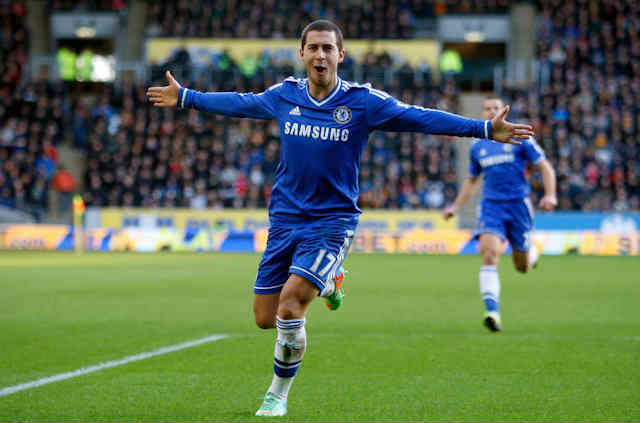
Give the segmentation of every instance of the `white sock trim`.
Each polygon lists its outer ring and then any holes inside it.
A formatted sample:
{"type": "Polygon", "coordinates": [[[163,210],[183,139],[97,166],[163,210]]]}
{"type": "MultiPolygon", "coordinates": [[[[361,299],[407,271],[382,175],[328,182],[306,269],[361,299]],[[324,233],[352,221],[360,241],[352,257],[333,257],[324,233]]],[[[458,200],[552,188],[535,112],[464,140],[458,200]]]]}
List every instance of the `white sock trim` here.
{"type": "Polygon", "coordinates": [[[536,246],[532,244],[528,252],[528,257],[529,267],[533,267],[537,262],[538,260],[540,255],[538,250],[536,246]]]}
{"type": "Polygon", "coordinates": [[[489,297],[493,299],[497,302],[499,302],[500,292],[500,281],[498,273],[495,265],[487,265],[481,267],[479,274],[479,284],[480,292],[483,298],[489,297]]]}
{"type": "Polygon", "coordinates": [[[321,297],[325,297],[330,295],[334,293],[335,291],[335,281],[329,279],[325,285],[325,288],[320,292],[319,296],[321,297]]]}
{"type": "Polygon", "coordinates": [[[480,269],[481,273],[483,271],[497,271],[497,266],[495,265],[482,265],[480,269]]]}
{"type": "Polygon", "coordinates": [[[300,328],[305,326],[306,322],[306,318],[298,319],[292,319],[288,320],[282,319],[278,316],[276,316],[276,325],[277,329],[288,330],[292,330],[300,328]]]}

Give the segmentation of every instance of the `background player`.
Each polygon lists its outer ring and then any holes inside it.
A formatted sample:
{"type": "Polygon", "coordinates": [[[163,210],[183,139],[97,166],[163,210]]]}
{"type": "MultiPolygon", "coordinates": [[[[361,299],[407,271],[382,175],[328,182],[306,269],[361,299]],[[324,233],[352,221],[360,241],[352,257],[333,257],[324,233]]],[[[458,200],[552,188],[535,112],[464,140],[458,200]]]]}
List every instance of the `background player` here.
{"type": "Polygon", "coordinates": [[[371,131],[378,129],[393,131],[416,131],[428,133],[491,138],[507,143],[518,144],[513,139],[525,139],[532,135],[531,126],[505,122],[508,106],[489,121],[472,120],[448,113],[405,104],[370,86],[343,81],[337,75],[337,66],[344,60],[343,39],[340,29],[332,22],[321,20],[312,22],[302,32],[300,54],[309,78],[299,79],[291,77],[260,94],[218,93],[202,93],[181,87],[167,71],[168,86],[149,88],[148,97],[155,106],[189,108],[232,116],[277,120],[280,126],[281,154],[269,206],[270,226],[266,250],[260,263],[254,289],[254,312],[257,325],[264,329],[277,327],[277,335],[274,356],[274,376],[263,403],[256,415],[286,415],[287,396],[294,377],[302,361],[306,346],[305,317],[309,305],[319,295],[328,299],[331,308],[336,309],[343,298],[335,282],[352,240],[360,212],[357,206],[360,156],[371,131]]]}
{"type": "MultiPolygon", "coordinates": [[[[477,229],[474,236],[479,238],[482,263],[479,275],[480,290],[486,309],[483,322],[490,331],[500,331],[502,326],[499,308],[500,282],[497,270],[503,240],[507,239],[511,244],[513,261],[516,269],[524,274],[538,261],[538,251],[531,241],[531,231],[533,227],[533,209],[529,196],[531,190],[525,175],[526,166],[528,161],[541,171],[544,188],[544,195],[539,203],[539,207],[545,210],[553,210],[557,204],[555,171],[534,139],[530,138],[517,146],[509,144],[499,144],[487,139],[478,139],[470,149],[470,176],[464,183],[453,204],[443,210],[443,215],[447,219],[458,213],[478,187],[480,180],[480,174],[484,172],[484,187],[477,229]]],[[[484,119],[493,119],[504,107],[502,100],[497,98],[489,98],[484,101],[482,115],[484,119]]]]}

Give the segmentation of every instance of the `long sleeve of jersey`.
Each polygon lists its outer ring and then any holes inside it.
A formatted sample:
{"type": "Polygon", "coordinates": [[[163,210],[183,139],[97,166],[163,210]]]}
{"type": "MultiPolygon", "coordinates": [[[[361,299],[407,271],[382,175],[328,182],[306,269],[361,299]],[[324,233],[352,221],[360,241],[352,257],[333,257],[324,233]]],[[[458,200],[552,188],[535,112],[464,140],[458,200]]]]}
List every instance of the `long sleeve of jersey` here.
{"type": "Polygon", "coordinates": [[[522,143],[523,151],[524,149],[524,154],[527,160],[534,165],[539,163],[546,158],[544,152],[535,139],[532,137],[522,143]]]}
{"type": "Polygon", "coordinates": [[[398,132],[420,132],[433,134],[481,138],[491,138],[492,134],[490,121],[486,121],[471,119],[443,111],[402,103],[382,91],[370,89],[367,99],[367,119],[370,130],[378,130],[398,132]]]}
{"type": "Polygon", "coordinates": [[[277,94],[274,92],[277,86],[275,86],[260,94],[248,93],[223,92],[215,93],[204,93],[185,88],[180,89],[178,97],[178,107],[187,109],[192,108],[200,111],[204,111],[227,116],[236,117],[260,119],[272,119],[275,115],[275,106],[277,99],[277,94]]]}
{"type": "Polygon", "coordinates": [[[478,159],[477,154],[473,146],[470,150],[469,165],[469,172],[472,177],[476,177],[480,175],[482,172],[482,167],[479,162],[478,159]]]}

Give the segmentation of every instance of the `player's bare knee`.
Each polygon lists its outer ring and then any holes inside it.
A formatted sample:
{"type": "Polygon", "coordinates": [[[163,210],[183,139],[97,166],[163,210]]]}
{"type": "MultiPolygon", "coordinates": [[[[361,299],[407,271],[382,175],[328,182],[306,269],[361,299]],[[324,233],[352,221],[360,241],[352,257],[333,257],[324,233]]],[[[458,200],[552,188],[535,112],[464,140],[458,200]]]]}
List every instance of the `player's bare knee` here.
{"type": "Polygon", "coordinates": [[[287,307],[283,304],[278,310],[278,317],[283,320],[288,320],[297,319],[300,313],[299,313],[297,308],[293,307],[287,307]]]}
{"type": "Polygon", "coordinates": [[[301,314],[303,313],[303,307],[301,303],[295,298],[288,298],[280,301],[280,305],[279,303],[277,314],[280,319],[287,320],[296,319],[301,318],[301,314]]]}
{"type": "Polygon", "coordinates": [[[482,251],[482,255],[483,265],[496,265],[498,264],[499,256],[498,252],[491,249],[485,249],[482,251]]]}

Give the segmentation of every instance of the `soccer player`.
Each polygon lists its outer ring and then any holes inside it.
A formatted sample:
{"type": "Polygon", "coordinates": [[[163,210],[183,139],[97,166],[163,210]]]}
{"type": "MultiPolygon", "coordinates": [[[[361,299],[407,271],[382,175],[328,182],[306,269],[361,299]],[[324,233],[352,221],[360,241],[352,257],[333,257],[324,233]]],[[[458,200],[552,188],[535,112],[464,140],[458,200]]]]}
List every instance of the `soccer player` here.
{"type": "Polygon", "coordinates": [[[304,355],[306,346],[305,316],[311,302],[318,296],[324,297],[331,309],[337,309],[342,302],[341,267],[351,244],[361,211],[357,206],[360,157],[372,130],[406,131],[488,138],[513,144],[532,135],[531,126],[506,122],[507,106],[491,120],[473,120],[448,113],[405,104],[370,86],[344,81],[337,76],[337,67],[344,60],[343,37],[340,29],[331,21],[319,20],[311,23],[302,31],[300,55],[308,77],[301,79],[290,77],[259,94],[219,93],[202,93],[183,87],[167,72],[168,86],[148,88],[148,97],[155,106],[193,109],[231,116],[278,120],[281,138],[281,153],[269,206],[270,226],[266,250],[259,265],[254,287],[254,314],[257,325],[262,329],[277,328],[274,357],[274,376],[263,403],[255,415],[278,416],[286,414],[288,392],[304,355]]]}
{"type": "MultiPolygon", "coordinates": [[[[480,180],[480,174],[484,172],[484,187],[477,229],[475,236],[479,239],[482,262],[479,275],[480,290],[486,310],[483,320],[484,325],[491,331],[496,332],[501,330],[502,326],[499,308],[500,282],[497,270],[503,240],[507,240],[511,243],[513,263],[519,272],[526,273],[537,263],[539,254],[535,246],[531,242],[531,232],[533,225],[533,208],[529,196],[531,190],[525,175],[527,163],[531,164],[541,171],[544,188],[544,195],[539,203],[539,207],[548,211],[554,209],[557,204],[555,172],[542,150],[533,138],[529,138],[519,145],[504,144],[500,145],[484,137],[475,141],[470,150],[470,176],[464,183],[453,204],[444,209],[443,216],[447,219],[458,213],[478,187],[480,180]]],[[[500,98],[487,98],[483,104],[482,116],[486,119],[492,119],[500,113],[504,106],[500,98]]]]}

